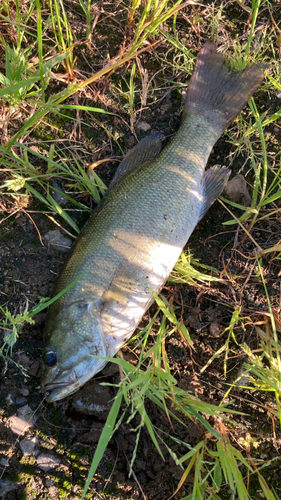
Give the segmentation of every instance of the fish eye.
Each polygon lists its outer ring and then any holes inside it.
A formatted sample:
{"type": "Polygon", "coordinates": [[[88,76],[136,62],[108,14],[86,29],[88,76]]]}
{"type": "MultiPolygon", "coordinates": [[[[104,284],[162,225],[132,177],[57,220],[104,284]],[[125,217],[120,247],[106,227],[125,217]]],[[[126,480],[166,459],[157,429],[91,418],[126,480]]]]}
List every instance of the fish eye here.
{"type": "Polygon", "coordinates": [[[57,357],[55,352],[53,351],[49,351],[44,354],[43,361],[46,366],[49,367],[55,366],[57,362],[57,357]]]}
{"type": "Polygon", "coordinates": [[[80,302],[76,304],[78,305],[77,306],[78,310],[83,311],[87,310],[89,308],[89,304],[88,303],[80,302]]]}

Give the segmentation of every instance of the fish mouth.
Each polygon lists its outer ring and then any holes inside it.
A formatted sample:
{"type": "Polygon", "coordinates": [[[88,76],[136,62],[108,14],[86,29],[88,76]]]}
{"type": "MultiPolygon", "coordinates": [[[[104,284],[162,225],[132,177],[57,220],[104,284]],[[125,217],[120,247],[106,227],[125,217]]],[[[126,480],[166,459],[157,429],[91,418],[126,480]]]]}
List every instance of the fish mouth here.
{"type": "MultiPolygon", "coordinates": [[[[45,393],[46,401],[51,402],[62,399],[70,395],[78,390],[81,386],[81,382],[77,376],[74,370],[73,370],[65,376],[65,380],[61,380],[51,382],[41,386],[40,391],[45,393]]],[[[65,374],[61,373],[57,378],[61,377],[65,374]]]]}
{"type": "Polygon", "coordinates": [[[51,374],[47,372],[46,377],[43,376],[40,391],[45,393],[46,401],[51,402],[65,398],[73,394],[79,389],[97,373],[104,367],[107,362],[105,361],[101,361],[97,368],[95,359],[91,357],[95,362],[94,370],[91,365],[87,366],[71,368],[63,370],[59,370],[55,373],[51,374]]]}
{"type": "Polygon", "coordinates": [[[65,384],[61,383],[55,384],[56,383],[50,384],[49,384],[41,388],[41,392],[45,392],[45,397],[47,402],[52,402],[63,399],[77,391],[81,386],[81,385],[78,381],[77,384],[73,385],[73,383],[71,386],[66,383],[65,384]]]}

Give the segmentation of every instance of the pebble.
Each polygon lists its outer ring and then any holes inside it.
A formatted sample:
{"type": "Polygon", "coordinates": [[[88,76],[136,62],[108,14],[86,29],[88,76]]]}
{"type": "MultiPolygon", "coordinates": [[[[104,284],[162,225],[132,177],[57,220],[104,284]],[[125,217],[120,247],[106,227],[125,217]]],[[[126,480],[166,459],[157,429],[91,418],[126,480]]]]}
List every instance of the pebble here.
{"type": "Polygon", "coordinates": [[[28,396],[29,394],[29,390],[26,388],[22,388],[20,391],[20,393],[24,396],[28,396]]]}
{"type": "Polygon", "coordinates": [[[8,405],[9,406],[13,404],[14,402],[12,395],[9,393],[6,397],[6,401],[8,405]]]}
{"type": "Polygon", "coordinates": [[[54,486],[55,485],[55,481],[51,479],[49,479],[47,478],[45,482],[46,487],[54,486]]]}
{"type": "Polygon", "coordinates": [[[145,121],[138,121],[136,125],[136,128],[145,132],[146,132],[151,129],[151,125],[145,121]]]}
{"type": "Polygon", "coordinates": [[[9,465],[9,459],[5,459],[4,457],[0,459],[0,465],[3,467],[8,467],[9,465]]]}
{"type": "Polygon", "coordinates": [[[212,322],[209,326],[209,331],[211,335],[215,338],[219,338],[221,333],[222,333],[223,329],[222,325],[220,323],[216,322],[212,322]]]}
{"type": "Polygon", "coordinates": [[[65,194],[64,192],[54,180],[52,184],[54,189],[53,191],[52,189],[52,195],[56,202],[61,206],[67,205],[69,201],[65,196],[65,194]]]}
{"type": "Polygon", "coordinates": [[[251,197],[248,190],[246,181],[242,175],[237,175],[228,182],[224,190],[224,192],[230,200],[236,203],[240,204],[244,206],[251,206],[251,197]]]}
{"type": "Polygon", "coordinates": [[[28,428],[29,428],[33,425],[34,421],[34,417],[32,409],[27,405],[24,406],[18,409],[17,414],[9,418],[8,422],[9,426],[13,433],[20,435],[24,434],[28,428]]]}
{"type": "Polygon", "coordinates": [[[9,426],[13,433],[20,435],[24,434],[31,426],[32,425],[25,420],[14,415],[15,416],[10,417],[9,421],[9,426]]]}
{"type": "Polygon", "coordinates": [[[7,494],[8,493],[15,490],[19,488],[19,484],[8,480],[4,481],[5,480],[0,480],[0,498],[3,499],[4,499],[7,494]]]}
{"type": "Polygon", "coordinates": [[[94,379],[92,379],[80,390],[73,396],[73,400],[72,405],[78,412],[90,415],[93,415],[105,421],[107,417],[112,404],[113,395],[109,387],[100,385],[101,384],[94,379]]]}
{"type": "Polygon", "coordinates": [[[60,465],[61,460],[57,457],[54,456],[50,454],[40,454],[37,458],[37,462],[38,466],[41,470],[46,471],[50,470],[55,469],[60,465]]]}
{"type": "Polygon", "coordinates": [[[237,383],[237,386],[246,387],[251,387],[250,376],[251,376],[249,372],[248,374],[246,369],[243,364],[239,369],[238,369],[236,378],[239,379],[237,383]]]}
{"type": "Polygon", "coordinates": [[[19,405],[23,404],[23,403],[27,402],[27,398],[25,397],[21,397],[16,399],[16,404],[19,405]]]}
{"type": "Polygon", "coordinates": [[[29,423],[32,425],[33,425],[35,419],[34,418],[33,411],[28,404],[18,409],[17,413],[19,417],[24,419],[29,423]]]}
{"type": "Polygon", "coordinates": [[[22,452],[24,456],[36,456],[39,454],[39,450],[37,449],[39,444],[39,440],[37,436],[35,436],[31,438],[28,437],[24,439],[20,442],[20,447],[22,452]]]}
{"type": "Polygon", "coordinates": [[[53,247],[57,250],[63,253],[68,253],[72,245],[72,240],[67,236],[61,233],[62,232],[58,229],[54,229],[56,230],[51,230],[46,233],[44,237],[44,241],[48,247],[48,250],[51,246],[53,247]]]}

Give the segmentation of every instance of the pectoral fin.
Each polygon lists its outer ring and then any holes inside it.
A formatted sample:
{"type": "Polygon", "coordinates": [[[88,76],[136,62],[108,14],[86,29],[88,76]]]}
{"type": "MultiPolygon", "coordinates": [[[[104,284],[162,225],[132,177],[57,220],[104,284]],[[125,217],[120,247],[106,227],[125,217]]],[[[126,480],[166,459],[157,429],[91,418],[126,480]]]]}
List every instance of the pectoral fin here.
{"type": "Polygon", "coordinates": [[[145,291],[143,284],[143,280],[137,267],[124,260],[117,268],[107,289],[101,298],[101,306],[100,308],[101,318],[110,352],[117,351],[132,334],[140,321],[151,299],[151,294],[149,288],[145,291]]]}
{"type": "Polygon", "coordinates": [[[230,170],[225,167],[215,166],[206,171],[203,180],[203,188],[204,202],[201,208],[198,221],[202,219],[209,209],[214,202],[222,192],[228,180],[230,174],[230,170]]]}

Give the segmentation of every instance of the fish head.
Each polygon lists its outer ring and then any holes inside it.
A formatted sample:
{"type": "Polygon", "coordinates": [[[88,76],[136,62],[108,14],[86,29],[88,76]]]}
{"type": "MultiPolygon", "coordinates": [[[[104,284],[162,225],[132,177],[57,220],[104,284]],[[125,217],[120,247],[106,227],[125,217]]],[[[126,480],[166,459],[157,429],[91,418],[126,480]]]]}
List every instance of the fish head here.
{"type": "Polygon", "coordinates": [[[93,356],[100,356],[104,357],[108,356],[108,348],[102,330],[101,320],[93,302],[79,301],[64,306],[58,313],[53,315],[52,306],[48,314],[44,339],[45,345],[42,358],[42,367],[41,390],[47,394],[47,401],[51,402],[62,399],[70,395],[76,391],[105,366],[107,362],[99,359],[93,356]]]}

